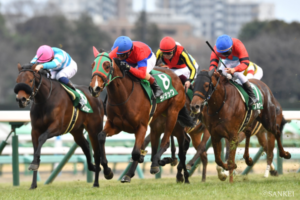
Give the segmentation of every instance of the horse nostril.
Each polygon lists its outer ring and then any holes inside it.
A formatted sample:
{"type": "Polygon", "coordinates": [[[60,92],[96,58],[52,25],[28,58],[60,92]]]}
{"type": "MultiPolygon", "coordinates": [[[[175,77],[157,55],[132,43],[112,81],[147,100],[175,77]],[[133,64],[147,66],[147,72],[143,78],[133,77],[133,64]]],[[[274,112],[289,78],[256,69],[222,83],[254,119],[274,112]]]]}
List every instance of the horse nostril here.
{"type": "Polygon", "coordinates": [[[200,109],[200,105],[196,105],[195,107],[198,111],[200,109]]]}
{"type": "Polygon", "coordinates": [[[100,92],[101,89],[98,85],[95,90],[95,92],[98,92],[96,93],[100,92]]]}
{"type": "Polygon", "coordinates": [[[24,98],[23,96],[21,99],[22,102],[25,102],[26,100],[25,96],[24,98]]]}

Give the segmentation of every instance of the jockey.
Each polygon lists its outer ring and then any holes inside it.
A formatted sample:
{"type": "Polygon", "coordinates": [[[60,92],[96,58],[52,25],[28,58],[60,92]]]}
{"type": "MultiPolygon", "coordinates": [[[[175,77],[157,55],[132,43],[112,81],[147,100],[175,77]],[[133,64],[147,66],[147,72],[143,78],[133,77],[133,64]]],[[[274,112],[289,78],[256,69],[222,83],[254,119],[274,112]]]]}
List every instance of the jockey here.
{"type": "Polygon", "coordinates": [[[38,48],[36,55],[31,61],[31,63],[35,63],[36,62],[38,63],[34,70],[38,72],[41,69],[49,69],[51,73],[51,77],[54,79],[58,80],[60,82],[65,84],[74,90],[75,90],[75,88],[69,79],[73,77],[76,74],[77,70],[77,65],[75,61],[69,56],[69,54],[64,51],[60,49],[55,47],[51,47],[47,45],[43,45],[38,48]]]}
{"type": "Polygon", "coordinates": [[[260,67],[256,64],[250,61],[249,64],[248,68],[247,69],[243,71],[243,74],[249,79],[256,79],[261,80],[261,79],[263,76],[263,71],[261,67],[260,67]]]}
{"type": "Polygon", "coordinates": [[[182,82],[185,86],[186,90],[190,87],[191,83],[194,79],[196,75],[198,64],[191,57],[185,49],[185,48],[178,43],[176,43],[174,39],[168,36],[162,39],[160,43],[160,48],[157,52],[156,54],[157,62],[158,62],[160,58],[163,62],[165,64],[180,78],[182,82]]]}
{"type": "Polygon", "coordinates": [[[224,75],[231,74],[235,77],[240,80],[245,90],[249,96],[249,107],[258,102],[253,91],[251,86],[246,76],[244,76],[243,71],[246,70],[249,65],[249,56],[247,51],[245,47],[241,41],[235,38],[231,38],[230,36],[226,35],[222,35],[217,38],[216,44],[214,47],[215,52],[217,52],[218,56],[213,52],[211,53],[210,62],[210,70],[217,67],[219,63],[219,56],[227,68],[221,63],[220,69],[224,75]]]}
{"type": "Polygon", "coordinates": [[[153,91],[154,95],[157,99],[159,97],[164,93],[158,85],[154,77],[148,73],[155,67],[156,59],[155,55],[149,46],[142,42],[136,41],[132,41],[129,37],[125,36],[121,36],[116,39],[112,48],[112,52],[110,54],[113,58],[117,58],[125,62],[121,62],[121,67],[129,71],[133,75],[138,78],[148,80],[153,91]]]}

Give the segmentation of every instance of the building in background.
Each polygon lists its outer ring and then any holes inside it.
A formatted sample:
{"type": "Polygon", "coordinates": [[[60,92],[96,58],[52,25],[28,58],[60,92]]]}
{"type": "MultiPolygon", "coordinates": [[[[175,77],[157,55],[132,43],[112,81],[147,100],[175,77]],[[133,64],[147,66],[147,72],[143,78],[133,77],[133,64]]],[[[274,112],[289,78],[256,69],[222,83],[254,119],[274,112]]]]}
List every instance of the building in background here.
{"type": "Polygon", "coordinates": [[[235,38],[238,35],[239,31],[244,24],[253,20],[270,20],[274,19],[274,4],[266,3],[262,3],[257,0],[156,0],[156,7],[159,11],[160,8],[162,11],[168,9],[174,11],[176,15],[180,15],[184,16],[189,19],[189,24],[193,25],[193,34],[198,37],[202,37],[206,39],[215,40],[219,35],[224,34],[228,34],[235,38]]]}

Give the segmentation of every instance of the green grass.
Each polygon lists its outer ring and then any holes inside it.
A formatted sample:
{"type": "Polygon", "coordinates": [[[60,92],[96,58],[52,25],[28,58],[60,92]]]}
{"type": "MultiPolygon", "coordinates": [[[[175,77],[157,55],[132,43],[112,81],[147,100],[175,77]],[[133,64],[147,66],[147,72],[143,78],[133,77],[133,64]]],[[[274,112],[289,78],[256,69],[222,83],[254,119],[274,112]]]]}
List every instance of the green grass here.
{"type": "Polygon", "coordinates": [[[229,184],[228,181],[222,182],[218,180],[216,176],[208,176],[205,183],[201,183],[201,177],[194,177],[190,178],[191,184],[175,184],[175,178],[151,179],[147,179],[141,180],[136,178],[129,184],[122,184],[118,181],[114,180],[109,181],[105,180],[100,180],[100,188],[92,188],[92,184],[81,181],[59,182],[55,182],[49,185],[44,185],[39,181],[38,188],[34,190],[27,190],[30,186],[29,182],[23,183],[18,187],[13,187],[12,184],[0,184],[0,199],[36,199],[40,200],[49,199],[86,199],[90,200],[101,199],[117,200],[130,199],[144,200],[145,199],[152,199],[156,200],[161,199],[179,199],[184,200],[188,199],[219,200],[224,200],[228,199],[233,200],[237,199],[248,200],[253,199],[257,200],[262,199],[300,199],[300,174],[290,173],[276,177],[270,177],[266,179],[261,175],[237,176],[234,184],[229,184]],[[279,192],[285,191],[293,191],[294,195],[290,197],[279,196],[279,192]]]}

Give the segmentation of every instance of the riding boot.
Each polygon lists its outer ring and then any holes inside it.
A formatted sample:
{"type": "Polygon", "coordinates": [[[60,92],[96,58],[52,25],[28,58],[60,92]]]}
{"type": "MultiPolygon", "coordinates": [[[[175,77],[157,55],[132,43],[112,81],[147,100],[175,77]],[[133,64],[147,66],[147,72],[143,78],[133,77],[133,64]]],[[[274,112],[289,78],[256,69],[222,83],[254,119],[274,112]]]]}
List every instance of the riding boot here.
{"type": "Polygon", "coordinates": [[[249,96],[249,107],[258,102],[258,101],[255,95],[249,82],[250,81],[248,81],[244,83],[243,86],[243,87],[249,96]]]}
{"type": "Polygon", "coordinates": [[[152,84],[150,84],[150,85],[153,91],[155,97],[158,98],[162,95],[163,95],[163,92],[159,85],[157,83],[155,79],[154,80],[152,84]]]}
{"type": "Polygon", "coordinates": [[[74,86],[71,82],[70,80],[66,85],[72,89],[76,91],[75,87],[74,86]]]}

